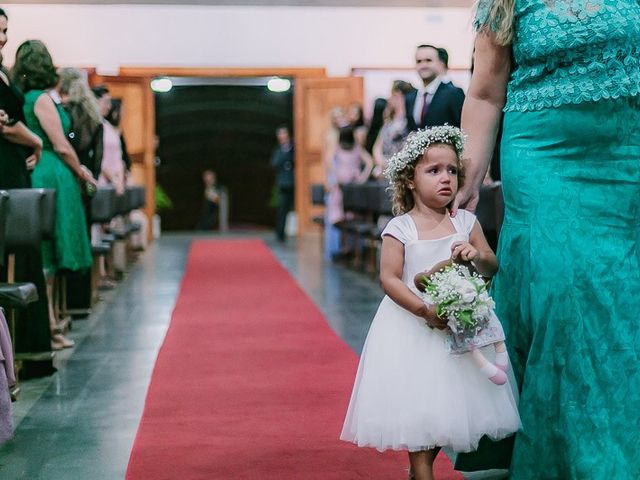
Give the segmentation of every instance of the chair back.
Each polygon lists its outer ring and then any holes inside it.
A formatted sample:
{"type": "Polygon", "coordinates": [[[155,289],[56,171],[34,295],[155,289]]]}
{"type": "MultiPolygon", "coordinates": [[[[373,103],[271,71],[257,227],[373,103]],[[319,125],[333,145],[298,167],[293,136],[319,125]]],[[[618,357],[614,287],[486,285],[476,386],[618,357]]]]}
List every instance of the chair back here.
{"type": "Polygon", "coordinates": [[[6,220],[8,212],[8,202],[9,196],[8,191],[0,190],[0,265],[4,265],[4,254],[5,236],[5,232],[6,220]]]}
{"type": "Polygon", "coordinates": [[[56,189],[38,189],[41,193],[42,197],[41,204],[41,218],[42,234],[43,238],[48,240],[53,239],[55,227],[56,203],[56,189]]]}
{"type": "Polygon", "coordinates": [[[115,189],[110,186],[102,186],[97,188],[96,192],[91,199],[91,223],[107,223],[111,221],[116,214],[116,198],[115,189]]]}
{"type": "Polygon", "coordinates": [[[11,252],[20,247],[27,247],[39,249],[42,238],[42,204],[44,196],[40,189],[9,189],[8,210],[5,228],[5,247],[7,251],[11,252]]]}

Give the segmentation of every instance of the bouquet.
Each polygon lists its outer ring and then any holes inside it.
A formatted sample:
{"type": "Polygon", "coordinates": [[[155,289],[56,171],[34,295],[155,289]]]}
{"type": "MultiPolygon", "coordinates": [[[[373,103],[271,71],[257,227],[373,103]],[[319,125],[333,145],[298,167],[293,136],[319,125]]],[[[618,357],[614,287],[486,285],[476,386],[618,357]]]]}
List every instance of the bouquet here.
{"type": "Polygon", "coordinates": [[[428,304],[436,304],[436,312],[439,317],[447,321],[447,325],[450,332],[450,343],[451,351],[455,353],[464,353],[474,349],[504,340],[504,334],[494,311],[495,305],[493,299],[489,296],[484,279],[469,265],[459,264],[448,261],[438,265],[421,277],[420,283],[422,299],[428,304]]]}

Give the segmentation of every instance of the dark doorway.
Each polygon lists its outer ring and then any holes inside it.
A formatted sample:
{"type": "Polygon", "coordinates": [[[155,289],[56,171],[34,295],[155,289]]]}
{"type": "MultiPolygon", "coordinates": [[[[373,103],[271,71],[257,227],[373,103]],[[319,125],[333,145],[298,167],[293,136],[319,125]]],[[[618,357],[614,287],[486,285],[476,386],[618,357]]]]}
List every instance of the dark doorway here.
{"type": "Polygon", "coordinates": [[[258,79],[193,79],[192,85],[185,79],[180,79],[168,93],[156,93],[156,130],[159,138],[158,153],[157,183],[163,188],[173,203],[173,209],[161,212],[163,229],[172,230],[192,230],[198,222],[204,204],[202,172],[208,169],[216,171],[219,184],[228,190],[230,201],[229,221],[232,227],[272,227],[275,222],[275,212],[271,204],[274,175],[270,167],[270,155],[276,144],[275,131],[279,125],[292,126],[293,95],[291,89],[285,92],[272,92],[258,79]]]}

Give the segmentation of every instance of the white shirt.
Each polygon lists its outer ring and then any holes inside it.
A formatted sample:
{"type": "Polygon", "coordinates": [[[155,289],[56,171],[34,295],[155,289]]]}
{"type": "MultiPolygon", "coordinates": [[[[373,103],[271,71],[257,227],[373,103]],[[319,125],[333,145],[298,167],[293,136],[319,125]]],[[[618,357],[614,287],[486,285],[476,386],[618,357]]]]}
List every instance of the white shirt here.
{"type": "Polygon", "coordinates": [[[423,86],[417,90],[416,95],[416,99],[413,111],[413,115],[416,125],[420,125],[421,121],[422,110],[424,103],[424,97],[427,92],[430,96],[430,100],[432,100],[435,93],[443,81],[443,77],[437,76],[427,87],[423,86]]]}

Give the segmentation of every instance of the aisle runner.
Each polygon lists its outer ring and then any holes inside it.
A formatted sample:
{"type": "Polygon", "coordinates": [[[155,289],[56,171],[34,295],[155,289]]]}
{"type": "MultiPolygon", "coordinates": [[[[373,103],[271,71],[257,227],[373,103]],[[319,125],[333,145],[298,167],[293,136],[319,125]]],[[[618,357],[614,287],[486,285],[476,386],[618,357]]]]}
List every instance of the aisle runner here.
{"type": "MultiPolygon", "coordinates": [[[[323,480],[380,479],[401,480],[405,478],[406,454],[393,452],[382,454],[370,449],[361,449],[338,440],[357,364],[357,357],[330,329],[318,310],[261,241],[197,241],[193,245],[172,321],[155,366],[142,418],[132,452],[126,478],[130,480],[169,479],[212,480],[260,479],[265,480],[314,479],[323,480]]],[[[438,480],[455,478],[446,459],[440,459],[438,480]]]]}

